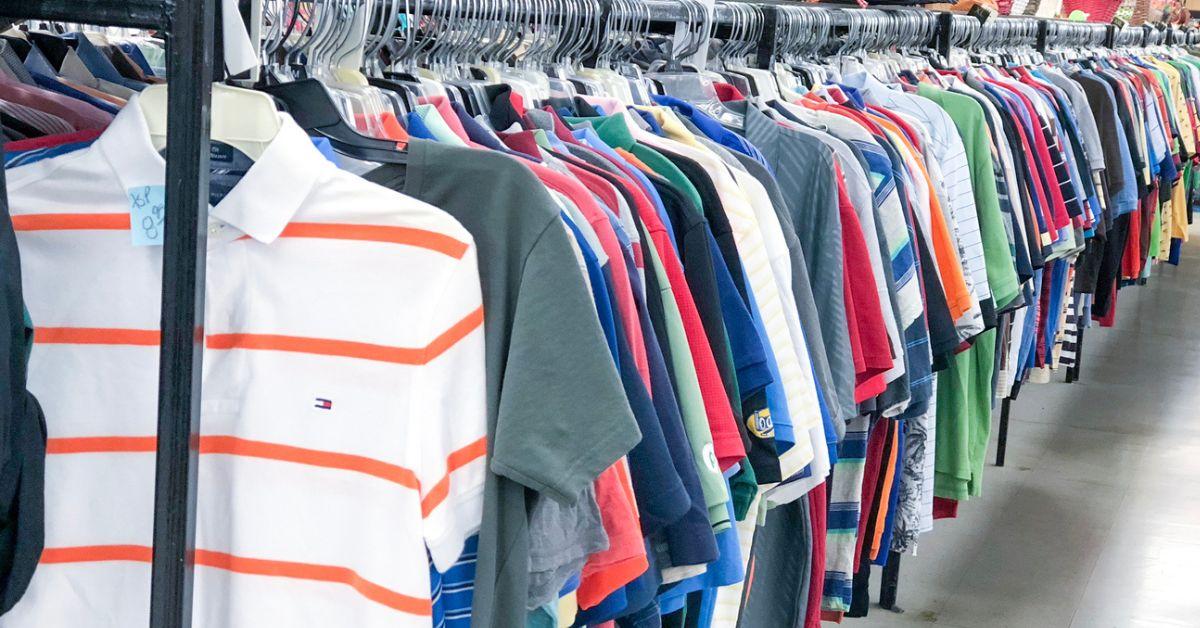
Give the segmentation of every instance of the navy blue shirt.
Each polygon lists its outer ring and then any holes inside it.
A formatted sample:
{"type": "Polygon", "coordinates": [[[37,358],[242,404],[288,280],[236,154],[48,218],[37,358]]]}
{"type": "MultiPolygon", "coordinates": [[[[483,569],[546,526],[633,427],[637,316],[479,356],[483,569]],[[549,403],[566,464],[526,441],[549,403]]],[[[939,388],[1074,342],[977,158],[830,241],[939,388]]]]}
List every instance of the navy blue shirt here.
{"type": "Polygon", "coordinates": [[[45,89],[65,95],[87,103],[101,110],[115,115],[119,112],[119,108],[112,104],[94,97],[64,84],[55,78],[49,77],[39,73],[31,71],[31,75],[39,86],[45,89]]]}

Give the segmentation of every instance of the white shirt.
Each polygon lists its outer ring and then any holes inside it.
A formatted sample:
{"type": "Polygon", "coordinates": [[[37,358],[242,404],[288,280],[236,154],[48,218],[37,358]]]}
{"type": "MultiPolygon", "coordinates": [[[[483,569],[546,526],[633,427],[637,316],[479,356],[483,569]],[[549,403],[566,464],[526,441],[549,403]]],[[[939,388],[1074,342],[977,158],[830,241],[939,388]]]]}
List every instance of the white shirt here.
{"type": "MultiPolygon", "coordinates": [[[[234,188],[209,213],[193,618],[197,627],[430,626],[427,544],[439,569],[449,568],[480,521],[486,452],[483,316],[475,250],[471,237],[453,218],[431,206],[366,182],[327,163],[291,118],[282,114],[279,134],[234,188]]],[[[25,596],[0,622],[0,628],[77,626],[125,628],[148,624],[154,485],[162,248],[131,245],[129,189],[163,184],[164,161],[152,146],[136,96],[90,148],[9,171],[9,200],[21,250],[25,297],[37,327],[28,385],[44,406],[47,422],[45,553],[25,596]]]]}

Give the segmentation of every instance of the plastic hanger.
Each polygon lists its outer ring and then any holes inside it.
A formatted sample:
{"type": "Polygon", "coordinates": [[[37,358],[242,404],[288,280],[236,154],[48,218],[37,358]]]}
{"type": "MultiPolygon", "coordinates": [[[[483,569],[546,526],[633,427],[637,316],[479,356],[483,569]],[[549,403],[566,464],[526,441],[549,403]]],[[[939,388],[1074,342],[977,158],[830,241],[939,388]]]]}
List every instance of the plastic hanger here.
{"type": "MultiPolygon", "coordinates": [[[[211,140],[232,146],[257,162],[279,131],[281,123],[274,103],[270,97],[260,92],[218,84],[213,84],[211,114],[211,140]]],[[[166,147],[168,90],[165,83],[146,87],[137,98],[146,121],[152,143],[157,151],[166,147]]]]}
{"type": "Polygon", "coordinates": [[[729,109],[720,100],[712,81],[693,67],[685,66],[681,60],[697,53],[701,47],[707,45],[712,23],[712,16],[710,10],[695,0],[681,0],[687,18],[685,23],[690,26],[699,25],[699,29],[690,29],[674,40],[670,59],[662,71],[648,73],[647,77],[660,86],[664,93],[685,100],[714,118],[731,125],[740,126],[743,122],[743,117],[729,109]]]}
{"type": "Polygon", "coordinates": [[[353,158],[384,163],[406,163],[407,158],[395,141],[380,139],[364,135],[348,125],[330,96],[327,88],[315,79],[304,79],[298,81],[262,86],[258,89],[274,97],[302,128],[309,132],[329,139],[334,149],[353,158]]]}

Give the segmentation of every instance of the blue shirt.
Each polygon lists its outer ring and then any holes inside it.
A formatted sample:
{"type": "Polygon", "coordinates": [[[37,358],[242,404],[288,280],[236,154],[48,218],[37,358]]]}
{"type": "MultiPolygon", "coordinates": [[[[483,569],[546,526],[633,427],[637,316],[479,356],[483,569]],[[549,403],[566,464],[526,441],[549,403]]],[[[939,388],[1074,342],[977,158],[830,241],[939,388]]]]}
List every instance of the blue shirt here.
{"type": "Polygon", "coordinates": [[[55,78],[31,71],[30,73],[37,85],[45,89],[62,94],[89,104],[101,110],[115,115],[119,112],[119,108],[111,103],[104,101],[64,84],[55,78]]]}
{"type": "Polygon", "coordinates": [[[155,74],[144,54],[135,44],[127,42],[117,43],[118,47],[129,56],[132,61],[142,70],[145,75],[149,77],[155,74]]]}
{"type": "MultiPolygon", "coordinates": [[[[720,551],[720,557],[708,565],[705,573],[686,579],[668,588],[659,595],[659,604],[664,615],[683,607],[686,602],[687,594],[699,590],[724,586],[741,582],[745,575],[736,525],[717,534],[717,541],[720,551]]],[[[727,501],[730,521],[734,520],[732,501],[727,501]]]]}
{"type": "Polygon", "coordinates": [[[124,86],[135,91],[142,91],[148,84],[124,77],[119,72],[105,54],[100,50],[82,33],[69,33],[61,36],[66,40],[75,43],[74,49],[83,63],[95,78],[104,80],[124,86]]]}
{"type": "Polygon", "coordinates": [[[420,116],[413,112],[409,112],[405,118],[405,126],[410,136],[433,141],[439,141],[432,132],[420,117],[420,116]]]}
{"type": "Polygon", "coordinates": [[[667,95],[652,95],[653,100],[660,105],[670,107],[679,114],[689,119],[705,136],[721,145],[750,157],[771,171],[771,168],[762,152],[750,142],[736,133],[726,128],[717,120],[697,109],[688,102],[667,95]]]}

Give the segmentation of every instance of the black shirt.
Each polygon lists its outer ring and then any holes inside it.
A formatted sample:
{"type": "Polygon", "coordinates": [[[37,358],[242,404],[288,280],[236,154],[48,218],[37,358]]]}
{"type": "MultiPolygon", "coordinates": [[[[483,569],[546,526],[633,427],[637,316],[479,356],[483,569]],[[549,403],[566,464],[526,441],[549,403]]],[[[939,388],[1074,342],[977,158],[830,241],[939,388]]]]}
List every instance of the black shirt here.
{"type": "Polygon", "coordinates": [[[0,269],[3,273],[0,282],[0,324],[4,325],[0,338],[0,471],[0,615],[9,610],[21,599],[32,577],[42,551],[44,539],[44,506],[43,489],[46,428],[41,409],[35,398],[25,390],[27,358],[33,330],[26,326],[18,248],[8,208],[2,173],[0,173],[0,269]]]}

